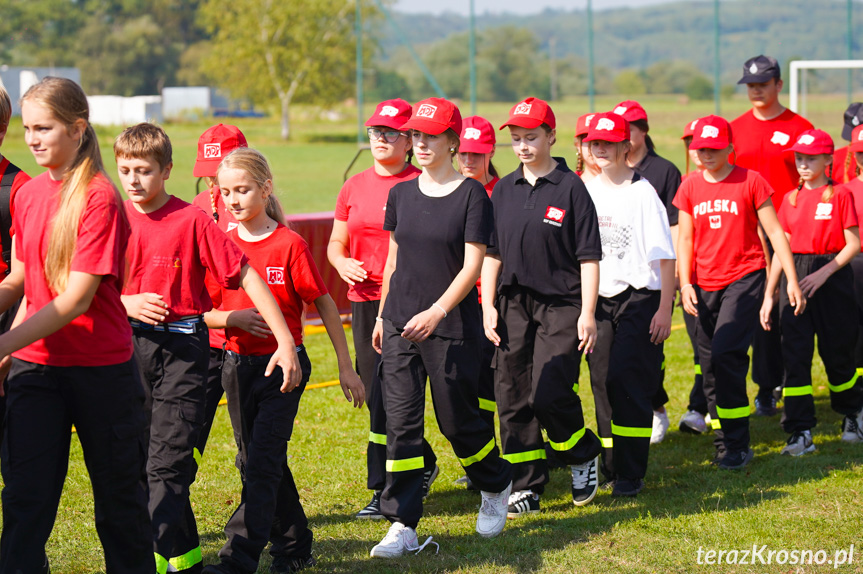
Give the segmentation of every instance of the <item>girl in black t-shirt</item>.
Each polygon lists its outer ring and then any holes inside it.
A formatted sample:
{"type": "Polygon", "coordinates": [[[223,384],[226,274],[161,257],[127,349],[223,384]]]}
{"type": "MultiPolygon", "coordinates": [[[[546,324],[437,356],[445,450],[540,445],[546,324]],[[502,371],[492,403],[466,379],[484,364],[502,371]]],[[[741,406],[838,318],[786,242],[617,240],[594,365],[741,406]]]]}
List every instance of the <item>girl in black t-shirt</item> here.
{"type": "Polygon", "coordinates": [[[423,449],[422,445],[426,378],[430,381],[440,431],[448,439],[471,481],[482,490],[482,502],[475,530],[484,537],[496,536],[504,528],[511,483],[510,465],[500,457],[493,431],[480,417],[477,394],[480,359],[481,318],[475,285],[490,236],[492,222],[489,198],[480,183],[456,173],[451,164],[457,152],[462,121],[458,108],[447,100],[432,97],[417,104],[403,129],[410,129],[415,157],[423,170],[417,179],[397,184],[389,191],[384,228],[392,233],[384,274],[380,308],[371,343],[382,356],[382,384],[387,421],[387,479],[381,498],[381,512],[392,524],[386,536],[371,550],[371,557],[390,558],[425,547],[418,544],[415,530],[422,513],[423,449]]]}

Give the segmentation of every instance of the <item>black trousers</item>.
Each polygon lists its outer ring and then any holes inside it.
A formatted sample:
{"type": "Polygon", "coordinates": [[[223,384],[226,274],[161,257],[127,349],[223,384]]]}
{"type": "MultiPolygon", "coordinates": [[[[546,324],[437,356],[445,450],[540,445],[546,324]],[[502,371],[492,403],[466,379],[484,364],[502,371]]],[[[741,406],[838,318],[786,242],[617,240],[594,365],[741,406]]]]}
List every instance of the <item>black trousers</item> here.
{"type": "Polygon", "coordinates": [[[664,342],[659,345],[661,356],[660,369],[656,374],[657,383],[655,386],[656,390],[651,398],[652,411],[657,411],[669,402],[669,397],[664,386],[665,374],[665,368],[666,364],[664,352],[664,342]]]}
{"type": "Polygon", "coordinates": [[[225,526],[226,542],[219,552],[220,559],[243,572],[253,573],[257,570],[260,556],[269,540],[271,555],[304,558],[311,555],[313,537],[291,472],[287,463],[287,450],[301,398],[311,374],[311,364],[304,348],[300,347],[297,352],[303,374],[300,386],[287,394],[279,391],[284,375],[278,366],[268,378],[263,374],[272,355],[248,356],[227,352],[223,366],[223,386],[227,395],[229,411],[238,447],[237,465],[242,481],[241,502],[225,526]]]}
{"type": "Polygon", "coordinates": [[[100,367],[52,367],[14,359],[8,385],[7,433],[2,448],[2,473],[4,484],[2,495],[3,529],[0,538],[0,572],[7,574],[44,572],[45,546],[54,524],[68,466],[72,424],[76,427],[93,489],[95,525],[104,550],[107,573],[132,573],[151,574],[154,570],[150,521],[147,512],[146,484],[143,480],[145,459],[143,395],[131,362],[100,367]]]}
{"type": "Polygon", "coordinates": [[[663,358],[662,347],[650,342],[650,324],[659,307],[661,292],[629,288],[614,297],[599,297],[596,314],[597,342],[593,353],[587,356],[595,403],[597,424],[603,446],[602,471],[607,479],[612,480],[617,478],[640,479],[646,475],[652,425],[653,410],[651,399],[655,395],[663,358]]]}
{"type": "MultiPolygon", "coordinates": [[[[0,335],[9,331],[19,308],[21,300],[19,300],[6,311],[0,314],[0,335]]],[[[2,396],[0,399],[0,444],[4,436],[5,424],[6,397],[2,396]]],[[[5,384],[5,381],[0,381],[0,384],[5,384]]]]}
{"type": "MultiPolygon", "coordinates": [[[[852,271],[847,265],[834,273],[809,299],[802,315],[796,317],[788,299],[785,279],[780,290],[781,336],[785,367],[784,408],[781,424],[787,433],[815,428],[816,422],[811,372],[815,341],[817,336],[818,350],[825,367],[833,410],[844,415],[854,415],[863,405],[863,385],[858,380],[854,354],[857,342],[858,325],[852,271]]],[[[794,254],[795,267],[800,280],[833,260],[834,255],[816,255],[794,254]]]]}
{"type": "MultiPolygon", "coordinates": [[[[376,491],[382,491],[386,482],[386,415],[381,388],[380,364],[381,357],[372,346],[372,335],[380,304],[379,300],[360,302],[351,302],[352,314],[352,331],[356,360],[356,370],[364,384],[367,407],[369,411],[370,425],[369,440],[367,448],[367,488],[376,491]]],[[[424,468],[433,468],[436,463],[436,457],[430,444],[423,437],[424,468]]]]}
{"type": "MultiPolygon", "coordinates": [[[[773,389],[783,386],[785,368],[783,362],[783,355],[780,330],[776,329],[766,331],[758,326],[755,330],[752,340],[752,380],[759,387],[758,396],[761,401],[771,401],[773,389]]],[[[778,301],[775,301],[771,313],[771,321],[773,325],[778,325],[780,321],[778,301]]],[[[768,248],[768,257],[772,258],[774,253],[772,245],[768,237],[766,240],[768,248]]]]}
{"type": "Polygon", "coordinates": [[[755,330],[760,328],[758,324],[758,315],[763,297],[765,273],[763,269],[748,274],[718,291],[707,291],[697,286],[699,328],[697,332],[704,384],[711,420],[720,422],[713,425],[716,436],[714,443],[719,450],[739,451],[748,449],[750,443],[749,422],[750,409],[746,389],[746,380],[749,364],[748,350],[755,330]]]}
{"type": "Polygon", "coordinates": [[[684,324],[693,350],[694,374],[694,379],[693,386],[691,390],[687,410],[695,411],[703,415],[708,414],[707,400],[704,391],[702,369],[698,352],[697,335],[698,322],[697,318],[683,311],[684,324]]]}
{"type": "Polygon", "coordinates": [[[857,306],[858,334],[855,350],[855,362],[857,369],[858,375],[863,375],[863,253],[854,256],[849,265],[851,268],[854,279],[854,286],[855,298],[857,306]]]}
{"type": "Polygon", "coordinates": [[[511,466],[502,459],[495,441],[494,431],[480,417],[477,394],[480,360],[480,349],[477,341],[446,338],[433,335],[419,343],[413,343],[402,337],[391,321],[384,320],[384,332],[382,362],[384,403],[387,414],[387,481],[381,499],[381,512],[392,522],[398,521],[415,528],[422,515],[422,489],[424,462],[423,440],[426,378],[429,380],[436,418],[441,432],[448,440],[471,481],[483,491],[502,492],[511,481],[511,466]]]}
{"type": "Polygon", "coordinates": [[[498,330],[501,341],[495,356],[495,392],[500,422],[500,433],[504,458],[513,464],[513,489],[542,493],[549,477],[541,428],[545,429],[551,446],[566,464],[580,464],[595,458],[601,451],[600,441],[590,429],[585,428],[582,406],[578,393],[578,379],[581,354],[576,326],[581,311],[579,306],[544,296],[524,288],[511,288],[499,295],[497,305],[499,313],[498,330]]]}
{"type": "Polygon", "coordinates": [[[170,563],[179,570],[201,570],[202,559],[196,523],[189,499],[189,488],[197,470],[196,449],[203,424],[205,408],[205,385],[209,360],[209,347],[206,327],[202,325],[200,331],[194,334],[185,334],[155,331],[137,328],[132,329],[135,355],[145,396],[145,412],[148,418],[149,440],[147,471],[149,490],[149,507],[153,531],[153,549],[156,556],[157,573],[164,573],[170,563]]]}

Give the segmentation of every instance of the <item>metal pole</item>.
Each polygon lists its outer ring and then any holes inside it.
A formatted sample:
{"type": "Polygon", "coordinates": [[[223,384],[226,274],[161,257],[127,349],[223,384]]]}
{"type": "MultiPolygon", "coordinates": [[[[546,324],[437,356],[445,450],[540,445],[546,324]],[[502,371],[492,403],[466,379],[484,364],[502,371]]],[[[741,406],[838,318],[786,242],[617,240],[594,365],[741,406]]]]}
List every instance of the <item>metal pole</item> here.
{"type": "Polygon", "coordinates": [[[714,0],[714,90],[715,112],[717,116],[721,115],[720,110],[721,87],[720,84],[720,37],[719,14],[719,0],[714,0]]]}
{"type": "Polygon", "coordinates": [[[556,58],[556,37],[551,37],[549,41],[550,87],[550,100],[555,101],[558,99],[557,94],[557,81],[556,58]]]}
{"type": "Polygon", "coordinates": [[[475,11],[474,0],[470,0],[470,24],[469,47],[470,95],[471,115],[476,115],[477,95],[476,61],[475,26],[475,11]]]}
{"type": "MultiPolygon", "coordinates": [[[[853,60],[853,19],[852,0],[847,0],[847,13],[846,17],[847,25],[847,60],[853,60]]],[[[849,105],[852,102],[853,96],[852,70],[850,67],[847,71],[847,99],[849,105]]]]}
{"type": "Polygon", "coordinates": [[[355,19],[356,49],[356,81],[357,103],[357,119],[358,125],[357,140],[358,144],[364,143],[363,97],[364,93],[363,84],[363,54],[362,31],[362,19],[361,4],[362,0],[355,0],[355,8],[356,12],[355,19]]]}
{"type": "Polygon", "coordinates": [[[588,50],[588,86],[589,112],[593,113],[595,110],[595,89],[594,66],[593,31],[592,0],[587,0],[587,28],[588,50]]]}

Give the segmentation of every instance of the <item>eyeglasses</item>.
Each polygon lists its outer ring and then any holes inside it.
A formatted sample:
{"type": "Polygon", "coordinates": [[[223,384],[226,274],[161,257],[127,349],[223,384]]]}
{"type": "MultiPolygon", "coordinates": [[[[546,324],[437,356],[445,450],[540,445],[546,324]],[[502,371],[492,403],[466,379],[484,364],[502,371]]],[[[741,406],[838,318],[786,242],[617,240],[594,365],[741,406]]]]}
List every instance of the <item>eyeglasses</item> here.
{"type": "Polygon", "coordinates": [[[391,144],[397,142],[400,136],[408,137],[406,133],[400,132],[396,130],[386,130],[386,131],[376,128],[367,128],[367,134],[371,142],[372,141],[378,141],[382,137],[386,142],[391,144]]]}

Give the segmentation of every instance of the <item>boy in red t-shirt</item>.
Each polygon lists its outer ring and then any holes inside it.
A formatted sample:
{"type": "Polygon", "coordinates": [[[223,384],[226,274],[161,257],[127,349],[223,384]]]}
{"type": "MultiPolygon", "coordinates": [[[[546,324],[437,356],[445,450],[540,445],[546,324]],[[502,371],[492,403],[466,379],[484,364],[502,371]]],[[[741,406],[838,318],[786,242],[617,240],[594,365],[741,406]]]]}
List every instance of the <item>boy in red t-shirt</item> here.
{"type": "Polygon", "coordinates": [[[145,407],[149,420],[149,448],[147,466],[151,516],[157,572],[163,574],[172,566],[172,571],[201,571],[202,560],[195,522],[188,501],[190,483],[196,466],[194,450],[203,420],[208,357],[208,334],[202,315],[213,307],[203,280],[207,271],[222,287],[235,290],[243,286],[274,334],[278,346],[268,367],[271,372],[278,362],[285,372],[285,386],[291,388],[299,382],[299,365],[293,338],[265,282],[248,266],[248,259],[202,210],[168,194],[164,188],[172,167],[171,144],[163,129],[145,122],[124,130],[114,144],[120,181],[129,199],[124,203],[132,231],[126,254],[127,276],[122,298],[132,325],[135,355],[146,397],[145,407]]]}

